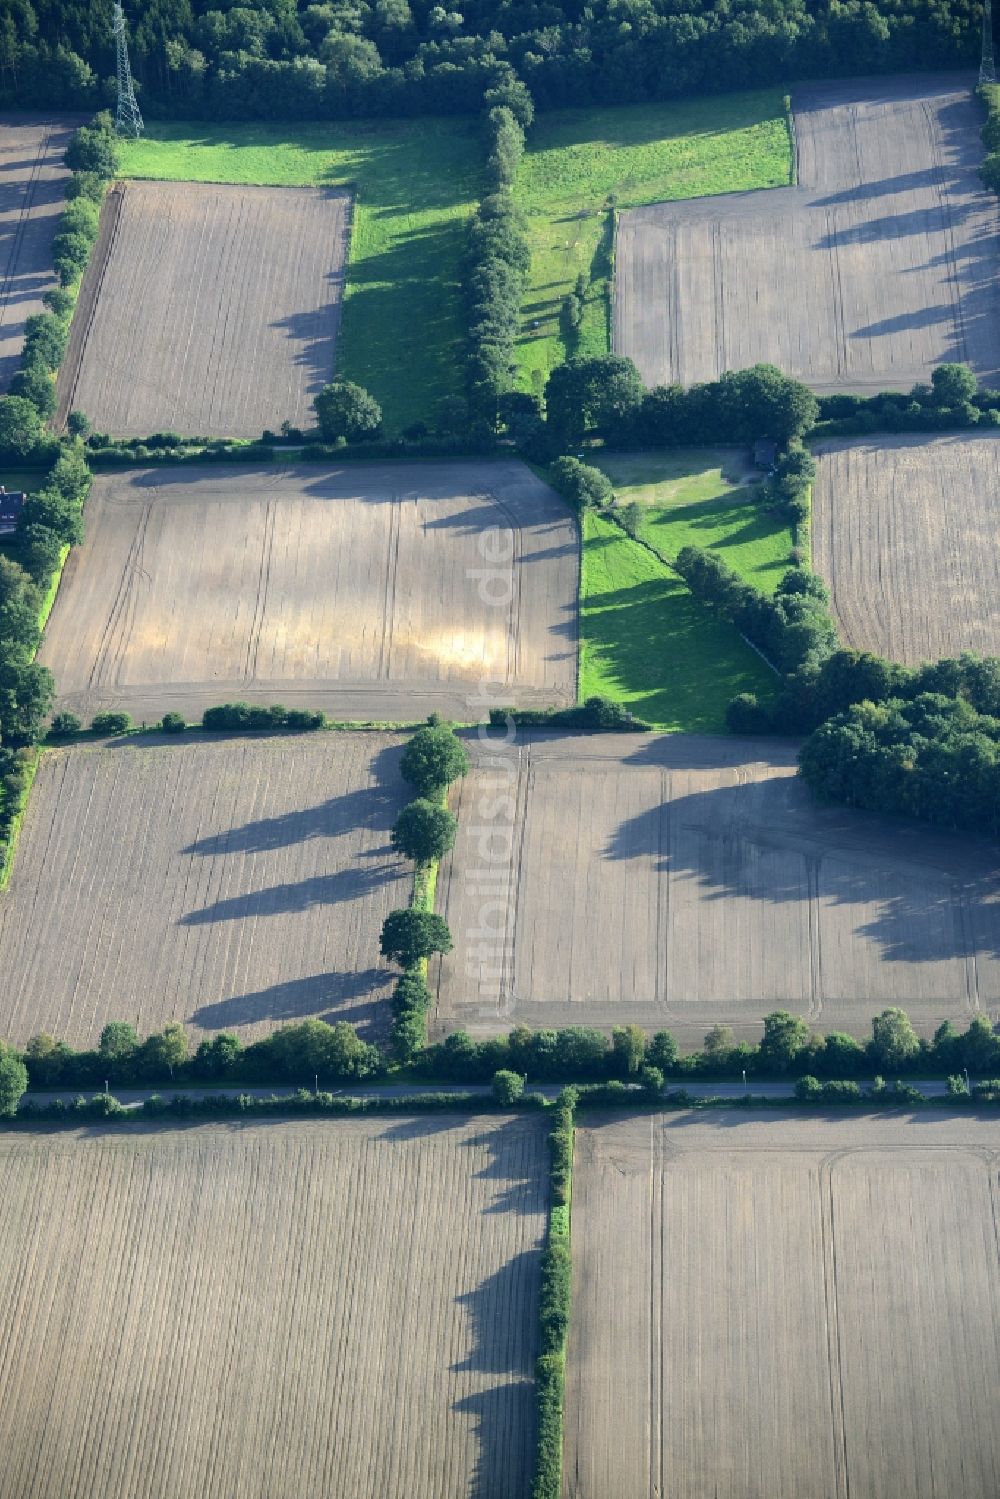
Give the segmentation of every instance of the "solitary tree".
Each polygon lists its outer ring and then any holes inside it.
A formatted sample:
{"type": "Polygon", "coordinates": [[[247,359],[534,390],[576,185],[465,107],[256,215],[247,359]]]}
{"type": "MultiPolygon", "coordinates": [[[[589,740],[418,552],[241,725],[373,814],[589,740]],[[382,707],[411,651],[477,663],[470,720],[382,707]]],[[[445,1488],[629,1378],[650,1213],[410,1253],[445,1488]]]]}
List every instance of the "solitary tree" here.
{"type": "Polygon", "coordinates": [[[324,440],[333,441],[343,438],[349,442],[363,441],[377,435],[382,425],[382,412],[378,402],[362,387],[346,380],[326,384],[314,399],[314,406],[324,440]]]}
{"type": "Polygon", "coordinates": [[[439,859],[454,845],[458,820],[449,809],[424,798],[418,798],[404,808],[397,819],[391,835],[392,847],[421,865],[439,859]]]}
{"type": "Polygon", "coordinates": [[[19,1102],[28,1085],[28,1073],[24,1063],[15,1051],[0,1044],[0,1117],[11,1117],[16,1113],[19,1102]]]}
{"type": "Polygon", "coordinates": [[[416,788],[420,796],[426,797],[440,793],[454,780],[465,775],[469,768],[468,754],[449,725],[436,724],[423,727],[414,734],[406,746],[401,759],[401,770],[405,779],[416,788]]]}
{"type": "Polygon", "coordinates": [[[435,913],[410,909],[401,909],[390,912],[383,924],[380,942],[380,951],[383,956],[398,963],[402,968],[409,968],[433,954],[450,952],[453,944],[450,931],[445,921],[435,913]]]}

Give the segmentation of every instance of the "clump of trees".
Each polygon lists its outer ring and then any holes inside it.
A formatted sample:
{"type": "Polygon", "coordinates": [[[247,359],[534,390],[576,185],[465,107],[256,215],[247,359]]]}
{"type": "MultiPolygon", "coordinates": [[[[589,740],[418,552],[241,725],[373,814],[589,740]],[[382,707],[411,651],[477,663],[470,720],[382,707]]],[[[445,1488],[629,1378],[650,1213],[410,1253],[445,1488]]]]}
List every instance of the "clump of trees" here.
{"type": "Polygon", "coordinates": [[[819,397],[819,410],[812,434],[817,437],[865,434],[880,432],[929,432],[982,426],[989,428],[1000,426],[1000,391],[979,387],[975,375],[966,364],[946,363],[934,369],[930,384],[918,383],[908,392],[884,392],[868,397],[841,394],[819,397]]]}
{"type": "MultiPolygon", "coordinates": [[[[730,622],[766,655],[780,672],[790,674],[806,666],[816,666],[836,649],[838,642],[836,626],[829,609],[829,593],[823,580],[800,565],[786,571],[772,597],[763,594],[746,582],[714,552],[689,545],[679,553],[673,565],[695,595],[730,622]]],[[[739,728],[730,714],[730,727],[739,728]]]]}
{"type": "Polygon", "coordinates": [[[603,471],[572,456],[562,456],[549,466],[549,477],[553,487],[578,513],[587,508],[608,506],[614,498],[611,481],[603,471]]]}
{"type": "MultiPolygon", "coordinates": [[[[239,701],[213,706],[203,711],[202,729],[218,732],[249,732],[279,729],[305,731],[323,728],[327,722],[325,712],[301,709],[289,709],[280,704],[260,705],[239,701]]],[[[177,732],[184,728],[184,721],[176,722],[180,715],[167,715],[172,720],[168,725],[166,717],[161,725],[169,732],[177,732]]]]}

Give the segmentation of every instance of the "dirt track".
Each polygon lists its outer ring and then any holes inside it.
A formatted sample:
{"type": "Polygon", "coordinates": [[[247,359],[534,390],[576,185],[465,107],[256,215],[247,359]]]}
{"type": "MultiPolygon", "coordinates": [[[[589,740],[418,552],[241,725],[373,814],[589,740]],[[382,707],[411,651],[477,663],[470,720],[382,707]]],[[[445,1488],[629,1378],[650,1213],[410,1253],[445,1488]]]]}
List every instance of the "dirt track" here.
{"type": "Polygon", "coordinates": [[[78,1047],[94,1045],[107,1020],[129,1020],[145,1033],[181,1019],[192,1033],[237,1030],[246,1038],[267,1033],[278,1023],[312,1017],[361,1023],[365,1033],[382,1034],[387,1021],[382,1004],[394,978],[377,953],[383,916],[409,899],[410,868],[389,848],[388,833],[407,795],[398,773],[398,740],[386,735],[325,733],[298,737],[233,738],[205,743],[57,750],[45,754],[34,785],[8,890],[0,896],[0,1038],[17,1044],[44,1030],[78,1047]]]}
{"type": "Polygon", "coordinates": [[[78,122],[74,116],[0,115],[0,392],[6,392],[20,362],[26,318],[43,310],[42,295],[56,284],[52,268],[52,243],[63,204],[63,191],[68,174],[61,157],[78,122]]]}
{"type": "Polygon", "coordinates": [[[538,1121],[494,1117],[469,1124],[449,1117],[292,1122],[110,1132],[20,1134],[0,1139],[0,1426],[2,1499],[194,1499],[287,1499],[300,1495],[516,1499],[528,1492],[534,1439],[532,1364],[537,1342],[538,1247],[545,1223],[545,1135],[538,1121]]]}
{"type": "Polygon", "coordinates": [[[253,437],[288,420],[294,426],[313,425],[312,397],[332,375],[347,244],[350,203],[346,194],[325,190],[136,181],[116,185],[104,204],[101,241],[86,274],[59,383],[59,421],[72,409],[84,410],[98,430],[125,437],[172,431],[187,435],[253,437]]]}
{"type": "Polygon", "coordinates": [[[946,1117],[808,1119],[735,1113],[593,1120],[577,1131],[573,1216],[574,1290],[566,1378],[566,1499],[646,1499],[653,1494],[678,1499],[870,1499],[993,1499],[1000,1490],[1000,1434],[994,1412],[1000,1376],[1000,1270],[992,1194],[1000,1158],[1000,1126],[993,1120],[946,1117]]]}
{"type": "Polygon", "coordinates": [[[831,586],[833,607],[844,644],[908,664],[960,655],[964,650],[1000,655],[1000,557],[997,546],[998,503],[1000,499],[1000,437],[966,434],[937,438],[883,436],[877,442],[823,443],[813,495],[813,564],[831,586]]]}
{"type": "Polygon", "coordinates": [[[437,904],[452,930],[456,950],[431,971],[439,1001],[433,1019],[438,1036],[461,1026],[485,1036],[521,1023],[536,1027],[636,1023],[650,1030],[667,1027],[685,1044],[698,1045],[712,1024],[730,1024],[740,1039],[759,1039],[762,1015],[779,1007],[807,1016],[820,1030],[870,1034],[870,1017],[889,1004],[902,1004],[925,1033],[947,1017],[963,1022],[976,1006],[996,1015],[1000,1006],[1000,850],[989,844],[880,821],[875,816],[815,806],[795,773],[795,747],[768,741],[674,737],[522,735],[510,750],[474,743],[475,769],[452,797],[459,814],[458,840],[439,878],[437,904]]]}
{"type": "Polygon", "coordinates": [[[979,181],[981,108],[971,94],[972,79],[940,78],[862,80],[798,89],[793,99],[798,171],[796,187],[654,205],[621,213],[616,251],[614,349],[634,359],[648,384],[696,383],[764,360],[820,391],[908,388],[942,361],[965,361],[991,385],[1000,369],[1000,270],[997,200],[979,181]]]}
{"type": "Polygon", "coordinates": [[[88,716],[99,707],[118,706],[151,723],[173,708],[196,720],[207,705],[235,699],[323,708],[342,720],[411,721],[436,711],[463,722],[487,717],[481,684],[487,682],[494,702],[561,706],[575,701],[578,544],[575,524],[563,503],[521,463],[511,462],[250,469],[225,467],[140,471],[98,478],[87,505],[87,542],[69,560],[40,657],[55,674],[60,704],[88,716]]]}

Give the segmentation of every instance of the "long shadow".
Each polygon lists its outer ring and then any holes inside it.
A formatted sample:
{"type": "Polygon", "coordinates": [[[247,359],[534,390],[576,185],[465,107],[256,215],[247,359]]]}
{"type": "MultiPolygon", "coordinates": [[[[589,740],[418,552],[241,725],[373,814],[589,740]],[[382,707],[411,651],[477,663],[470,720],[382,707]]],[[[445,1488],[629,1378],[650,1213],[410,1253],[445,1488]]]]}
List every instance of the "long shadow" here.
{"type": "Polygon", "coordinates": [[[314,876],[298,883],[281,885],[220,900],[204,908],[187,913],[179,918],[178,925],[189,927],[299,913],[321,905],[330,906],[368,899],[372,893],[395,880],[402,872],[402,862],[395,860],[361,869],[352,867],[314,876]]]}
{"type": "Polygon", "coordinates": [[[810,207],[828,207],[895,195],[923,188],[941,187],[960,181],[960,173],[954,168],[931,167],[861,184],[818,198],[810,199],[810,207]]]}
{"type": "MultiPolygon", "coordinates": [[[[805,903],[818,896],[821,907],[857,907],[859,921],[854,934],[876,942],[885,961],[915,963],[965,958],[970,930],[978,952],[1000,957],[1000,849],[991,841],[970,839],[866,812],[817,806],[799,779],[786,776],[771,782],[754,781],[686,794],[622,822],[609,839],[602,856],[611,861],[650,860],[656,872],[695,882],[704,901],[723,901],[735,896],[762,904],[805,903]]],[[[650,763],[641,749],[632,763],[650,763]]]]}
{"type": "MultiPolygon", "coordinates": [[[[375,784],[358,788],[311,807],[255,821],[201,838],[183,849],[184,854],[214,857],[240,853],[262,852],[305,842],[318,838],[335,838],[356,832],[359,828],[388,833],[400,808],[403,792],[399,766],[401,747],[387,746],[374,756],[371,763],[375,784]]],[[[371,853],[385,853],[384,848],[371,853]]]]}
{"type": "Polygon", "coordinates": [[[371,968],[357,972],[328,972],[277,984],[267,988],[201,1006],[188,1017],[188,1023],[212,1031],[267,1022],[272,1024],[291,1023],[308,1019],[319,1019],[331,1023],[346,1021],[372,1030],[375,1020],[376,992],[386,986],[392,976],[387,970],[371,968]]]}

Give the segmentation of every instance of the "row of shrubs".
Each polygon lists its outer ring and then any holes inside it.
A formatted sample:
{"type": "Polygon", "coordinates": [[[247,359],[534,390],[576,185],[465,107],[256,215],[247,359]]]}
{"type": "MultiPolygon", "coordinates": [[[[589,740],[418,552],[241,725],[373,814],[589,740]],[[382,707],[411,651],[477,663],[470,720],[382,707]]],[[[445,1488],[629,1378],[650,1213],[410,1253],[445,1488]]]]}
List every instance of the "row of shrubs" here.
{"type": "Polygon", "coordinates": [[[809,435],[814,439],[825,437],[872,434],[878,432],[934,432],[975,427],[1000,427],[1000,390],[981,389],[971,369],[963,364],[949,363],[937,367],[932,373],[931,384],[918,383],[907,392],[881,392],[869,397],[841,394],[820,397],[818,417],[809,435]]]}
{"type": "Polygon", "coordinates": [[[537,1445],[531,1499],[560,1499],[562,1492],[562,1465],[566,1346],[571,1308],[571,1212],[576,1090],[567,1087],[559,1096],[554,1107],[554,1117],[549,1137],[550,1161],[549,1177],[550,1193],[548,1233],[542,1259],[539,1307],[540,1328],[539,1355],[536,1364],[537,1445]]]}
{"type": "Polygon", "coordinates": [[[524,132],[534,113],[528,94],[513,96],[487,91],[485,97],[486,191],[470,223],[462,272],[467,334],[466,374],[467,422],[470,433],[480,429],[491,437],[496,434],[501,396],[512,389],[515,366],[515,343],[530,255],[521,217],[514,204],[513,186],[524,151],[524,132]]]}
{"type": "Polygon", "coordinates": [[[781,674],[790,674],[810,663],[818,664],[835,650],[839,643],[836,625],[829,609],[829,591],[821,578],[800,565],[793,566],[783,575],[773,595],[765,595],[729,567],[716,552],[694,546],[684,546],[673,565],[695,596],[732,624],[767,657],[781,674]]]}
{"type": "Polygon", "coordinates": [[[491,727],[504,730],[510,726],[574,730],[588,732],[646,732],[651,727],[647,722],[637,717],[623,704],[597,696],[586,699],[584,703],[561,709],[532,709],[509,707],[494,707],[489,710],[488,720],[491,727]]]}
{"type": "MultiPolygon", "coordinates": [[[[283,729],[299,732],[321,729],[327,725],[326,715],[322,710],[289,709],[282,705],[253,705],[242,701],[212,706],[203,711],[201,728],[208,731],[225,732],[254,732],[283,729]]],[[[121,735],[134,731],[137,726],[129,713],[116,710],[103,710],[92,716],[89,731],[101,735],[121,735]]],[[[69,738],[84,732],[84,725],[79,715],[64,709],[52,717],[49,733],[52,738],[69,738]]],[[[162,732],[177,734],[184,732],[189,726],[185,716],[171,710],[160,719],[157,726],[162,732]]]]}
{"type": "Polygon", "coordinates": [[[454,844],[458,822],[446,805],[447,788],[470,769],[467,753],[451,727],[434,716],[411,737],[402,754],[400,769],[404,778],[418,794],[401,812],[390,835],[395,849],[414,861],[416,869],[410,907],[390,913],[383,925],[380,941],[381,954],[398,962],[404,968],[392,995],[391,1045],[397,1060],[410,1063],[427,1045],[427,1016],[433,999],[426,981],[426,961],[431,954],[449,952],[453,943],[446,921],[433,911],[433,889],[438,862],[454,844]]]}
{"type": "MultiPolygon", "coordinates": [[[[176,1093],[169,1097],[154,1094],[137,1107],[126,1106],[110,1092],[41,1104],[29,1098],[16,1109],[19,1122],[31,1126],[41,1122],[74,1125],[84,1121],[98,1120],[140,1123],[152,1119],[209,1119],[228,1116],[259,1117],[296,1115],[311,1116],[343,1116],[456,1112],[477,1114],[505,1107],[479,1093],[443,1092],[394,1096],[346,1097],[321,1090],[313,1091],[303,1088],[290,1095],[207,1094],[200,1097],[176,1093]]],[[[540,1095],[525,1095],[518,1103],[522,1109],[542,1109],[546,1102],[540,1095]]],[[[0,1117],[6,1117],[1,1106],[0,1117]]]]}

